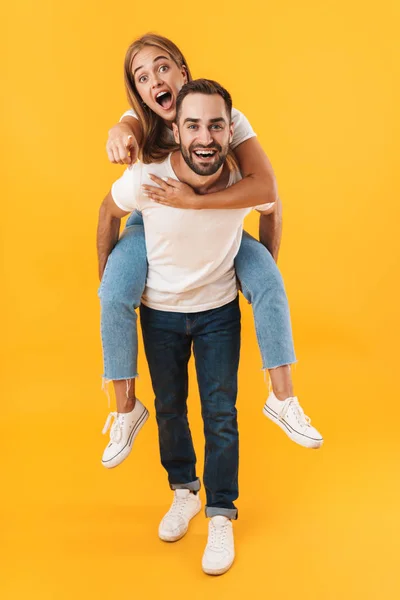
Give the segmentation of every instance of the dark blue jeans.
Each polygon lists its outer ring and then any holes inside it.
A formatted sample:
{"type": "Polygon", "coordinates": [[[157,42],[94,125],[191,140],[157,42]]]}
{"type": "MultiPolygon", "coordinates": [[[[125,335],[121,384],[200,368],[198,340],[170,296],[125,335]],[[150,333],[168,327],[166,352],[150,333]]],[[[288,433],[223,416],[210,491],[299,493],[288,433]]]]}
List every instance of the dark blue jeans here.
{"type": "Polygon", "coordinates": [[[201,487],[196,474],[196,457],[187,416],[188,376],[188,363],[193,345],[198,383],[201,401],[205,440],[204,484],[207,498],[206,516],[224,515],[233,519],[237,518],[237,510],[234,503],[238,496],[238,433],[236,404],[237,392],[237,377],[240,349],[240,312],[238,298],[226,305],[212,310],[194,313],[181,313],[158,311],[141,305],[140,312],[145,351],[150,371],[155,398],[156,415],[158,424],[161,461],[168,474],[171,489],[186,488],[196,491],[201,487]]]}

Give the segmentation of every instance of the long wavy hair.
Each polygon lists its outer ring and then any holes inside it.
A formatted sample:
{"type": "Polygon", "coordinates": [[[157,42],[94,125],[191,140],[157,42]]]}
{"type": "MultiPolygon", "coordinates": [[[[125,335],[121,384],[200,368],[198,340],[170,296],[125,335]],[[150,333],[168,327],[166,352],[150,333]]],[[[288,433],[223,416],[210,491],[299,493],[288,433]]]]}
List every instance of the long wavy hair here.
{"type": "Polygon", "coordinates": [[[167,153],[176,148],[176,144],[170,141],[168,137],[168,131],[162,118],[154,112],[148,107],[144,105],[140,96],[137,90],[132,72],[132,63],[135,56],[140,51],[146,46],[154,46],[167,53],[180,69],[184,66],[187,74],[187,80],[191,82],[192,78],[187,62],[179,49],[173,42],[166,38],[152,33],[148,33],[133,42],[129,47],[126,53],[124,67],[124,71],[125,85],[129,103],[135,112],[141,125],[143,133],[143,139],[139,155],[142,162],[147,164],[164,160],[167,153]]]}

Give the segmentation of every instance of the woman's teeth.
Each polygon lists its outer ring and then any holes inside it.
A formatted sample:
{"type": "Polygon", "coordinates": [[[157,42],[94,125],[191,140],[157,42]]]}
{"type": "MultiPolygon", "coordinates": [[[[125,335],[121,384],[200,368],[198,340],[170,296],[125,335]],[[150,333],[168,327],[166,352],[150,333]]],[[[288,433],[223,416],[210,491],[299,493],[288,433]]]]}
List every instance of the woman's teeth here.
{"type": "Polygon", "coordinates": [[[156,99],[157,103],[164,107],[168,106],[172,99],[172,97],[170,93],[166,91],[164,91],[159,93],[156,97],[156,99]]]}

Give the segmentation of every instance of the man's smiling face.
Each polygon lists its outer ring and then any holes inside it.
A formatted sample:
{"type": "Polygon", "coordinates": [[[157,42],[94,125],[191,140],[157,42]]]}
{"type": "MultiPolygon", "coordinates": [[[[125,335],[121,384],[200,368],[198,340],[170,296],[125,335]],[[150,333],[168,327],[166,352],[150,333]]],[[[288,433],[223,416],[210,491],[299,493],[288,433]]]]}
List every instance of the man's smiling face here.
{"type": "Polygon", "coordinates": [[[184,159],[188,166],[198,175],[207,176],[215,174],[225,162],[233,132],[233,126],[231,122],[231,118],[228,114],[224,99],[218,94],[189,93],[183,100],[177,122],[172,125],[176,142],[180,144],[180,148],[184,159]]]}

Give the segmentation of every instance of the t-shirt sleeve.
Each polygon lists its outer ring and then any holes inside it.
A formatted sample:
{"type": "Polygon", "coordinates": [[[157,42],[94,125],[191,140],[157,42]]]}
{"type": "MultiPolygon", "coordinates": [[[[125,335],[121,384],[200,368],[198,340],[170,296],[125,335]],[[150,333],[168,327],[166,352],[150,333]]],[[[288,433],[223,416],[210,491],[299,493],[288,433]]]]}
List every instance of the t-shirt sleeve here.
{"type": "Polygon", "coordinates": [[[125,116],[130,116],[135,118],[138,119],[138,117],[134,110],[132,109],[130,109],[125,112],[124,112],[122,116],[120,117],[119,121],[120,123],[125,116]]]}
{"type": "Polygon", "coordinates": [[[255,210],[261,213],[266,211],[272,207],[274,206],[275,202],[271,202],[273,203],[268,203],[254,207],[253,210],[255,210]]]}
{"type": "Polygon", "coordinates": [[[253,137],[256,137],[256,134],[252,128],[247,118],[241,112],[234,108],[232,110],[232,119],[234,126],[233,138],[230,146],[233,150],[242,143],[247,140],[253,137]]]}
{"type": "Polygon", "coordinates": [[[112,185],[111,194],[116,205],[123,211],[130,212],[139,207],[139,197],[141,186],[142,163],[138,162],[130,168],[126,169],[121,177],[112,185]]]}

